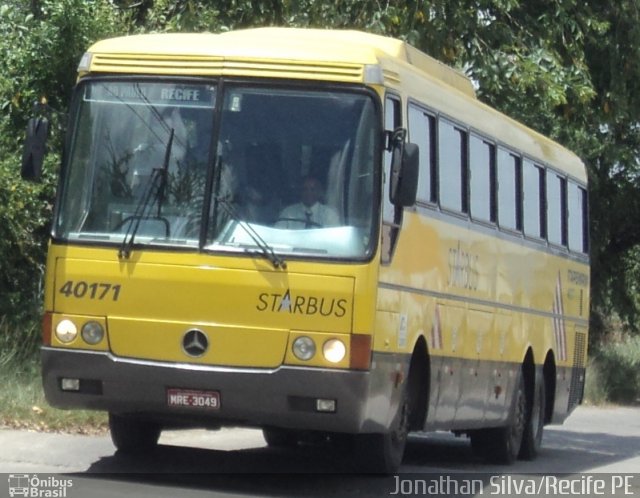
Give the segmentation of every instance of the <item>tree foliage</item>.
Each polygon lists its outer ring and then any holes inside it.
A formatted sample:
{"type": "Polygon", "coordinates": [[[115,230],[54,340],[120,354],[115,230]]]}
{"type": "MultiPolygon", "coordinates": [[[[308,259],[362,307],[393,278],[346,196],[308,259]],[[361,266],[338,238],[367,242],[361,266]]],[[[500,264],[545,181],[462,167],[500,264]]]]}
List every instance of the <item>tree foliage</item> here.
{"type": "MultiPolygon", "coordinates": [[[[640,147],[640,21],[640,0],[403,0],[335,0],[329,3],[316,0],[104,0],[14,0],[0,5],[0,177],[1,227],[0,253],[12,255],[10,266],[0,266],[0,297],[23,287],[41,266],[55,167],[51,166],[50,181],[39,187],[21,185],[15,180],[22,130],[33,101],[45,94],[53,106],[64,113],[75,77],[75,66],[85,48],[94,40],[116,34],[165,31],[220,31],[266,25],[359,29],[402,38],[440,60],[461,69],[476,81],[480,99],[563,143],[585,160],[590,178],[593,317],[617,313],[635,328],[640,302],[636,288],[640,270],[640,180],[638,160],[640,147]]],[[[0,316],[21,300],[19,290],[8,307],[0,308],[0,316]]],[[[59,135],[54,151],[60,153],[59,135]]]]}
{"type": "Polygon", "coordinates": [[[0,8],[0,256],[0,316],[15,322],[37,317],[39,303],[45,252],[54,195],[55,178],[60,155],[65,110],[73,87],[78,60],[88,44],[97,37],[109,36],[122,31],[118,13],[108,4],[81,0],[41,1],[5,1],[0,8]],[[44,181],[40,184],[26,184],[19,179],[21,148],[26,121],[33,111],[33,103],[45,96],[53,108],[59,111],[51,116],[53,133],[44,181]]]}

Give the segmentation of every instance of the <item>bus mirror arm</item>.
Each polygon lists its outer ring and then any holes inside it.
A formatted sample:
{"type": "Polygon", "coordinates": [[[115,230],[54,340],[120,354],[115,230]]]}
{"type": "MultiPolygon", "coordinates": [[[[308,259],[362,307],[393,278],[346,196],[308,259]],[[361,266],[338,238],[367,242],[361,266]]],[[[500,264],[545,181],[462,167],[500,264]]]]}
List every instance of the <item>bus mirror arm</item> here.
{"type": "Polygon", "coordinates": [[[393,135],[392,157],[391,164],[390,199],[393,204],[399,207],[409,207],[414,205],[416,200],[419,168],[419,147],[415,144],[405,142],[406,130],[402,129],[397,129],[393,135]]]}

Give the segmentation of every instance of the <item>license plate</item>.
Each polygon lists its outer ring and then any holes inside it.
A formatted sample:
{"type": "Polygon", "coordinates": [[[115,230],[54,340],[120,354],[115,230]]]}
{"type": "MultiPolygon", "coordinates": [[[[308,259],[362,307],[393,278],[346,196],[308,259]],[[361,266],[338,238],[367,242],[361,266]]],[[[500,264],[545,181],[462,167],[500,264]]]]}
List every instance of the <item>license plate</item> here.
{"type": "Polygon", "coordinates": [[[176,407],[197,408],[211,410],[218,410],[220,407],[220,393],[216,391],[207,391],[170,388],[167,391],[167,406],[176,407]]]}

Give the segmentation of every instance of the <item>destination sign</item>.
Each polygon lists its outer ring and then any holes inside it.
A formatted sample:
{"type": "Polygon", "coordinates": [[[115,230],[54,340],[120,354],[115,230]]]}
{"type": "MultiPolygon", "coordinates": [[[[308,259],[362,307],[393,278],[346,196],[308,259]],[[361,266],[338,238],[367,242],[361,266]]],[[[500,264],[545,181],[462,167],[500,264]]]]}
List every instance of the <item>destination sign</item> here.
{"type": "Polygon", "coordinates": [[[116,103],[130,105],[177,105],[183,107],[198,107],[213,108],[215,103],[216,87],[209,85],[190,85],[159,83],[122,82],[100,82],[87,85],[84,94],[84,100],[90,102],[116,103]]]}

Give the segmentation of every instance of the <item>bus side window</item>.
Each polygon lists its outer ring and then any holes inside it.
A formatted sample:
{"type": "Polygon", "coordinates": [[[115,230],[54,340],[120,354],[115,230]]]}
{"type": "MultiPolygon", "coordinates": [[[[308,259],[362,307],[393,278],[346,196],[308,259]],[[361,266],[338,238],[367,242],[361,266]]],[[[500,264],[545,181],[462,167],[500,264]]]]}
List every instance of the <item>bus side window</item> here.
{"type": "Polygon", "coordinates": [[[587,204],[586,199],[587,195],[585,189],[570,181],[568,184],[568,241],[569,249],[575,252],[586,253],[588,252],[587,214],[586,209],[587,204]]]}
{"type": "Polygon", "coordinates": [[[560,246],[567,245],[567,232],[566,207],[567,203],[566,198],[567,194],[566,179],[549,170],[547,174],[547,180],[546,184],[547,190],[547,219],[548,241],[553,244],[560,246]]]}
{"type": "Polygon", "coordinates": [[[470,155],[469,181],[470,197],[470,211],[473,219],[493,224],[496,220],[495,164],[496,160],[495,146],[491,143],[478,136],[471,134],[469,143],[470,155]]]}
{"type": "Polygon", "coordinates": [[[453,123],[445,119],[440,119],[438,125],[438,152],[438,194],[441,208],[458,213],[468,213],[467,198],[467,180],[466,176],[467,166],[467,132],[453,123]]]}
{"type": "Polygon", "coordinates": [[[497,174],[498,184],[498,222],[500,227],[515,231],[522,231],[521,189],[522,191],[521,158],[509,150],[498,147],[498,166],[497,174]]]}
{"type": "Polygon", "coordinates": [[[418,145],[419,149],[419,162],[420,166],[419,179],[417,191],[417,201],[423,203],[435,203],[437,199],[435,185],[435,117],[431,115],[414,105],[410,105],[408,113],[408,121],[409,141],[418,145]]]}
{"type": "MultiPolygon", "coordinates": [[[[399,231],[402,213],[402,208],[397,208],[391,203],[389,193],[390,171],[392,152],[385,149],[384,156],[384,182],[382,196],[383,221],[382,228],[382,249],[381,260],[383,264],[387,264],[391,261],[397,240],[399,231]]],[[[401,107],[401,103],[398,97],[388,95],[385,100],[385,131],[392,131],[402,125],[401,107]]]]}
{"type": "Polygon", "coordinates": [[[541,239],[545,239],[544,208],[544,168],[538,166],[529,160],[525,160],[523,164],[523,207],[524,219],[523,227],[525,235],[541,239]]]}

